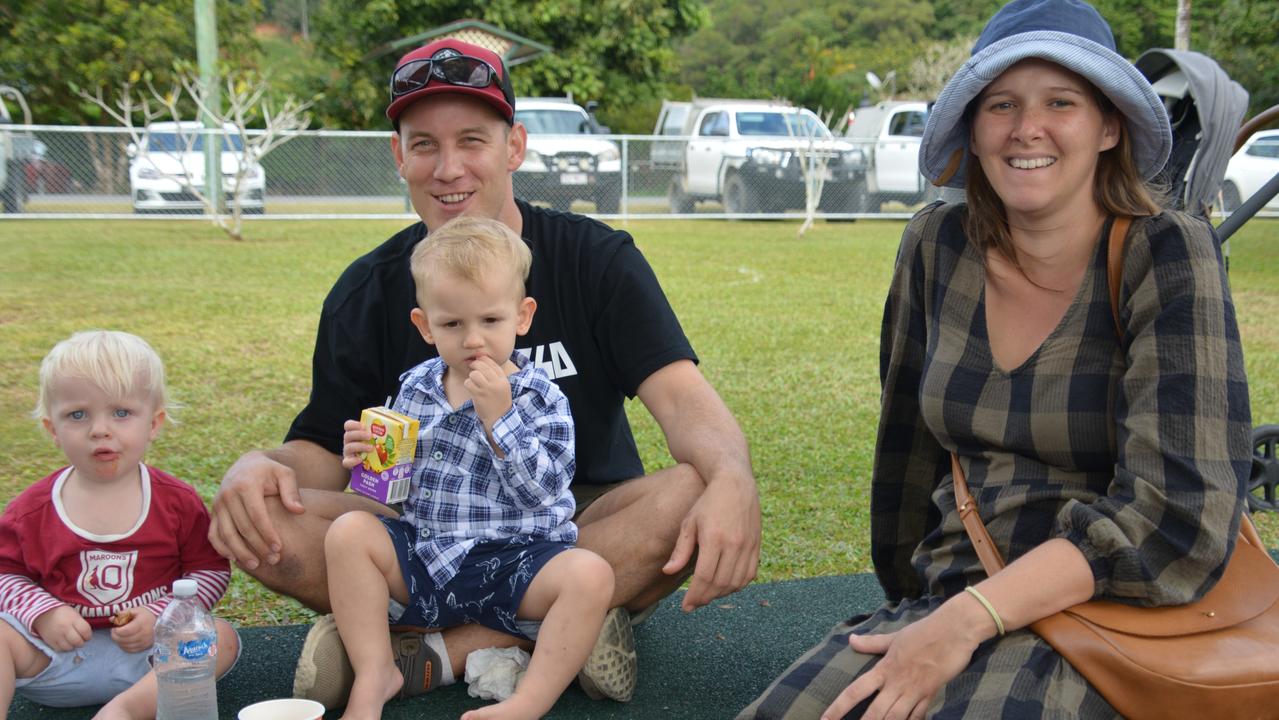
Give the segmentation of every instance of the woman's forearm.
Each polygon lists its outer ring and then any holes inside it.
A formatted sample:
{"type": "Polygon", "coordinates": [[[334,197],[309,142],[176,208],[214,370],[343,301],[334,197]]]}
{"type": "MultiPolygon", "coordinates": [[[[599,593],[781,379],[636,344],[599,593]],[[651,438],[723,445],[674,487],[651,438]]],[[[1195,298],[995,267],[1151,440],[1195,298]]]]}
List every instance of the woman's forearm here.
{"type": "MultiPolygon", "coordinates": [[[[1069,541],[1058,538],[1045,542],[975,587],[999,616],[1006,632],[1025,627],[1040,619],[1092,598],[1094,586],[1092,571],[1083,554],[1069,541]]],[[[966,592],[946,602],[960,606],[951,609],[957,612],[962,609],[964,621],[988,630],[987,638],[998,633],[988,610],[978,600],[966,592]]]]}

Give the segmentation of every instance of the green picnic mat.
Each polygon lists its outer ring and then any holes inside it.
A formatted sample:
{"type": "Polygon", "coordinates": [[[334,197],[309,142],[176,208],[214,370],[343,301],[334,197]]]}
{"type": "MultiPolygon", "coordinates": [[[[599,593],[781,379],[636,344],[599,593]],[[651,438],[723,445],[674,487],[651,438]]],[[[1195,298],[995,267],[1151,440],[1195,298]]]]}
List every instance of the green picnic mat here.
{"type": "MultiPolygon", "coordinates": [[[[679,611],[680,592],[664,601],[650,619],[635,630],[639,662],[639,683],[632,702],[591,701],[575,685],[565,692],[548,717],[555,719],[592,718],[732,718],[794,660],[819,640],[835,624],[855,614],[871,611],[883,600],[882,592],[870,573],[754,585],[688,615],[679,611]]],[[[262,700],[290,696],[296,659],[308,628],[302,625],[242,628],[243,653],[238,666],[218,683],[220,718],[233,719],[240,708],[262,700]]],[[[486,702],[468,697],[465,685],[460,683],[413,699],[388,703],[382,716],[388,720],[459,717],[461,713],[486,702]]],[[[41,707],[18,698],[14,702],[9,717],[66,720],[92,717],[96,708],[57,709],[41,707]]],[[[339,713],[329,712],[325,718],[337,718],[339,713]]]]}

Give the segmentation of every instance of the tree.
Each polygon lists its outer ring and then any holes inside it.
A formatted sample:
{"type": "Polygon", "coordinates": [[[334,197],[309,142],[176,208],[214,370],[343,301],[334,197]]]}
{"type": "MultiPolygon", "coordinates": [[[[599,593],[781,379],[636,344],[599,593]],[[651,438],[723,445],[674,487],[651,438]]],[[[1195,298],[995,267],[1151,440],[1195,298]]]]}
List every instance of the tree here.
{"type": "Polygon", "coordinates": [[[160,90],[149,75],[126,80],[113,98],[107,99],[101,86],[92,94],[80,89],[76,95],[97,107],[128,130],[134,150],[144,161],[149,151],[148,135],[150,123],[161,120],[175,122],[177,156],[185,157],[197,152],[200,145],[229,147],[221,129],[228,128],[241,142],[230,189],[224,187],[221,179],[203,178],[203,185],[198,181],[195,169],[180,161],[179,181],[201,200],[214,224],[236,240],[241,240],[243,211],[241,190],[248,173],[255,171],[266,154],[293,137],[292,133],[306,127],[311,121],[306,109],[312,104],[289,97],[277,108],[272,101],[265,78],[253,71],[222,71],[225,85],[217,95],[219,102],[215,106],[211,101],[215,88],[204,85],[190,69],[178,69],[167,90],[160,90]],[[209,117],[219,129],[189,128],[182,124],[184,118],[193,118],[180,109],[184,95],[199,115],[209,117]],[[214,201],[224,190],[229,199],[230,216],[218,213],[214,201]],[[265,128],[254,133],[248,129],[251,123],[265,128]],[[144,80],[144,89],[135,90],[137,80],[144,80]]]}
{"type": "Polygon", "coordinates": [[[872,94],[865,77],[868,70],[885,77],[890,71],[904,77],[919,44],[927,40],[933,23],[932,4],[926,0],[866,0],[854,4],[837,0],[817,0],[799,7],[788,0],[764,0],[748,3],[737,0],[713,0],[709,4],[710,22],[680,45],[681,79],[699,95],[756,98],[783,96],[809,109],[855,106],[872,94]]]}
{"type": "Polygon", "coordinates": [[[1184,51],[1189,50],[1191,5],[1191,0],[1178,0],[1178,9],[1176,19],[1176,24],[1174,48],[1180,51],[1184,51]]]}
{"type": "Polygon", "coordinates": [[[622,131],[649,130],[629,112],[633,103],[651,101],[661,84],[676,68],[673,43],[699,26],[704,16],[696,0],[494,0],[387,0],[370,4],[362,0],[332,0],[312,9],[311,30],[317,53],[328,60],[330,72],[304,94],[323,92],[326,97],[315,107],[322,124],[346,128],[381,128],[387,126],[382,113],[388,102],[386,83],[396,59],[410,48],[374,53],[401,39],[465,17],[478,19],[554,48],[552,53],[512,69],[513,85],[518,95],[572,95],[579,102],[600,101],[602,122],[622,131]]]}
{"type": "Polygon", "coordinates": [[[936,98],[950,78],[970,56],[971,48],[975,42],[976,36],[965,35],[946,41],[934,41],[925,45],[919,54],[912,62],[906,76],[905,91],[908,96],[915,98],[936,98]]]}
{"type": "MultiPolygon", "coordinates": [[[[31,104],[35,122],[43,124],[110,124],[100,108],[68,90],[73,82],[81,87],[118,87],[132,75],[151,72],[159,85],[169,84],[175,62],[195,60],[194,7],[192,0],[149,0],[142,2],[127,0],[7,0],[0,11],[0,81],[20,88],[31,104]]],[[[251,30],[261,10],[258,0],[218,1],[218,41],[222,57],[241,67],[252,67],[256,61],[257,46],[251,30]]]]}
{"type": "MultiPolygon", "coordinates": [[[[35,123],[82,125],[112,124],[101,108],[69,90],[74,83],[80,87],[119,87],[131,77],[150,72],[160,86],[170,83],[175,62],[195,60],[194,7],[192,0],[68,0],[50,3],[43,0],[8,0],[0,10],[0,82],[18,87],[29,101],[35,123]]],[[[121,136],[88,134],[76,148],[63,147],[83,183],[98,192],[118,193],[120,178],[127,177],[121,136]]],[[[217,3],[219,44],[223,58],[234,58],[240,66],[251,65],[257,53],[251,30],[258,13],[257,0],[217,3]]]]}
{"type": "Polygon", "coordinates": [[[787,121],[787,132],[793,138],[799,137],[803,142],[795,147],[805,193],[804,220],[797,231],[797,237],[802,237],[812,225],[820,205],[827,175],[827,171],[833,150],[832,144],[827,140],[825,129],[829,128],[835,136],[842,136],[847,129],[848,121],[848,111],[843,112],[835,126],[831,125],[834,113],[820,109],[815,113],[821,121],[821,127],[814,123],[802,123],[798,114],[793,122],[787,121]],[[795,125],[800,125],[797,132],[795,125]]]}
{"type": "Polygon", "coordinates": [[[1279,46],[1275,42],[1275,28],[1279,26],[1279,4],[1271,0],[1196,0],[1192,8],[1191,49],[1204,53],[1215,59],[1227,73],[1250,93],[1249,116],[1279,103],[1279,46]]]}

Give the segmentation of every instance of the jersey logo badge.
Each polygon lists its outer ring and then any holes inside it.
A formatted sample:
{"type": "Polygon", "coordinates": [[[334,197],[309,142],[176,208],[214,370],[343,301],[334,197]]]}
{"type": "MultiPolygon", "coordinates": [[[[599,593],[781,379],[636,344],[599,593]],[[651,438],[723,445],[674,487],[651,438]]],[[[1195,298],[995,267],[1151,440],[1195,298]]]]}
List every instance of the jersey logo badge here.
{"type": "Polygon", "coordinates": [[[137,563],[138,551],[112,552],[100,550],[85,550],[80,553],[81,569],[77,582],[77,589],[81,595],[98,605],[107,605],[127,599],[132,592],[134,580],[134,570],[137,563]]]}

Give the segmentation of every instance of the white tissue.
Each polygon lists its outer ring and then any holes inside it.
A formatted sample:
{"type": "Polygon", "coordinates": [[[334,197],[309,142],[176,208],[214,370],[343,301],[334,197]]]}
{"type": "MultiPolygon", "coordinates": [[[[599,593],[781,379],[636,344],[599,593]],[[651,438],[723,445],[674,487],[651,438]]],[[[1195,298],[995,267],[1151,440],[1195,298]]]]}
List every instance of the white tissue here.
{"type": "Polygon", "coordinates": [[[517,684],[522,677],[530,661],[530,654],[517,647],[501,648],[488,648],[471,652],[467,658],[465,672],[465,681],[468,685],[468,694],[472,697],[500,701],[508,699],[513,693],[517,684]]]}

